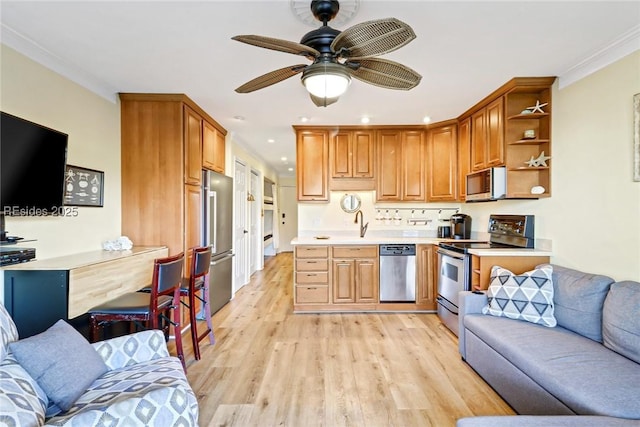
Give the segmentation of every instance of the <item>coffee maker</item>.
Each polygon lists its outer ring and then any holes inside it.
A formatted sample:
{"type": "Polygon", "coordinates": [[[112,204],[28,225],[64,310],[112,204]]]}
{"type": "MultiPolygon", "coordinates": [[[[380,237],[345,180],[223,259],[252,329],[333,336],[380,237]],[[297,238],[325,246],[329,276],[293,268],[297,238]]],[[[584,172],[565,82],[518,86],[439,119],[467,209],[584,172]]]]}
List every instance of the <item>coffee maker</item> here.
{"type": "Polygon", "coordinates": [[[470,239],[471,229],[471,216],[461,213],[458,213],[451,215],[450,220],[452,237],[455,239],[470,239]]]}

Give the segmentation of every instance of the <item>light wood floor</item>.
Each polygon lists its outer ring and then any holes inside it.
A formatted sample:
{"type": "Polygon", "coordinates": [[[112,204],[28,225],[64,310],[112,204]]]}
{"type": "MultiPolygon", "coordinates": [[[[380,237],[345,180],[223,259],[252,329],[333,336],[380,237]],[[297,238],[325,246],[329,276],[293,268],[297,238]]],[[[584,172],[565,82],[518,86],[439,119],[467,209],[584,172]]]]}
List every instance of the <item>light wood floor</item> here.
{"type": "Polygon", "coordinates": [[[361,313],[347,314],[292,314],[292,254],[285,253],[268,259],[263,271],[255,273],[250,282],[237,293],[234,299],[213,316],[217,341],[213,347],[206,340],[201,343],[202,360],[194,361],[188,333],[184,335],[189,380],[200,402],[200,426],[290,426],[294,427],[327,426],[404,426],[454,426],[456,419],[464,416],[514,414],[510,408],[458,355],[456,337],[445,328],[434,314],[361,313]]]}

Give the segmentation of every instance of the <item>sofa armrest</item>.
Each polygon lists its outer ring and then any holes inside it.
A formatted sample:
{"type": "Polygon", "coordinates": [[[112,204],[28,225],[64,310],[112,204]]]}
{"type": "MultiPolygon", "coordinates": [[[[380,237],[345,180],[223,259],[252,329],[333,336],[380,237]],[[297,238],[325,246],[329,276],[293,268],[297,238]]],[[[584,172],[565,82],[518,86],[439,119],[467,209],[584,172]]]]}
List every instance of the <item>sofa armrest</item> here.
{"type": "Polygon", "coordinates": [[[148,330],[140,332],[94,343],[92,345],[102,358],[109,369],[112,370],[122,368],[134,364],[169,356],[163,332],[159,330],[148,330]]]}
{"type": "Polygon", "coordinates": [[[465,315],[474,314],[482,314],[482,309],[488,302],[488,296],[484,293],[476,293],[469,291],[461,291],[458,298],[459,306],[458,323],[459,321],[459,337],[458,335],[459,351],[462,358],[465,359],[466,355],[464,319],[465,315]]]}

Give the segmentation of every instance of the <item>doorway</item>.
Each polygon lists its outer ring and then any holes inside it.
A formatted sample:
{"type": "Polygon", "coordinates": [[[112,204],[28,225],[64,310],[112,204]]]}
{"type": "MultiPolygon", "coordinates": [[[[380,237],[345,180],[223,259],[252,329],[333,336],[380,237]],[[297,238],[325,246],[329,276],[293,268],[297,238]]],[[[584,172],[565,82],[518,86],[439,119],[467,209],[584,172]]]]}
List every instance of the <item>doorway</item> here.
{"type": "Polygon", "coordinates": [[[279,239],[278,252],[293,252],[293,247],[290,241],[298,235],[298,214],[297,193],[295,185],[283,184],[279,186],[278,195],[278,215],[279,239]]]}
{"type": "Polygon", "coordinates": [[[249,275],[262,268],[262,264],[261,260],[262,254],[262,235],[261,230],[262,226],[261,222],[262,178],[258,171],[251,169],[250,193],[249,200],[250,221],[249,228],[249,275]]]}
{"type": "Polygon", "coordinates": [[[248,247],[248,230],[247,226],[248,208],[247,169],[245,163],[236,158],[234,164],[234,246],[235,252],[234,263],[234,293],[249,282],[247,251],[248,247]]]}

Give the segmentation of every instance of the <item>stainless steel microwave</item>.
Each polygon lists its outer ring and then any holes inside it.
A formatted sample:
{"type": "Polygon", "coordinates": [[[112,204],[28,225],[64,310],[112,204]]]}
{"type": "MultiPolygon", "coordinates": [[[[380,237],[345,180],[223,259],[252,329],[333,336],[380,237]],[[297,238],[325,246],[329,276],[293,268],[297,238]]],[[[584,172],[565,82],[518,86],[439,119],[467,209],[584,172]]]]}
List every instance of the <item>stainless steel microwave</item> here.
{"type": "Polygon", "coordinates": [[[506,167],[494,167],[470,173],[466,177],[466,201],[488,201],[501,199],[506,196],[506,167]]]}

